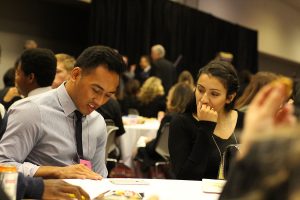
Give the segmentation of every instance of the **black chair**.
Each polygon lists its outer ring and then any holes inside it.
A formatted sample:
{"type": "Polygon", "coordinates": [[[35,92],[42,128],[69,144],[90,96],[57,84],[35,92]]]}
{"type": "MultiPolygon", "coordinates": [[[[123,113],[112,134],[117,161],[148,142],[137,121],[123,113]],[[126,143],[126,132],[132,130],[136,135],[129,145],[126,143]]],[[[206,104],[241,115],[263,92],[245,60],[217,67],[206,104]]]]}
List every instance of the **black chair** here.
{"type": "Polygon", "coordinates": [[[119,128],[115,126],[107,126],[107,136],[106,151],[105,155],[106,161],[113,162],[117,163],[117,159],[113,158],[109,158],[108,155],[117,148],[116,141],[115,143],[116,136],[116,132],[119,128]]]}
{"type": "Polygon", "coordinates": [[[155,150],[164,160],[165,161],[157,161],[155,164],[155,170],[156,174],[160,173],[158,167],[162,165],[169,165],[170,156],[168,147],[168,143],[169,133],[170,123],[166,123],[163,127],[161,131],[161,134],[156,147],[155,150]]]}

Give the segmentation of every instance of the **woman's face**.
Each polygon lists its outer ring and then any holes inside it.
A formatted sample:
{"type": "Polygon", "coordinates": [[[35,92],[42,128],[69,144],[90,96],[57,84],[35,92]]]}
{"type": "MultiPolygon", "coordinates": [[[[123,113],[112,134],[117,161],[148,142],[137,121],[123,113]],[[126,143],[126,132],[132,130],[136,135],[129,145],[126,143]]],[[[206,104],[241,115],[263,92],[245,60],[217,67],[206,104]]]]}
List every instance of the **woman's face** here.
{"type": "Polygon", "coordinates": [[[233,98],[231,97],[227,98],[227,90],[222,83],[218,78],[207,74],[201,74],[197,82],[196,93],[195,91],[197,106],[200,101],[203,105],[207,105],[214,109],[215,111],[219,112],[224,110],[224,105],[230,103],[233,98]]]}

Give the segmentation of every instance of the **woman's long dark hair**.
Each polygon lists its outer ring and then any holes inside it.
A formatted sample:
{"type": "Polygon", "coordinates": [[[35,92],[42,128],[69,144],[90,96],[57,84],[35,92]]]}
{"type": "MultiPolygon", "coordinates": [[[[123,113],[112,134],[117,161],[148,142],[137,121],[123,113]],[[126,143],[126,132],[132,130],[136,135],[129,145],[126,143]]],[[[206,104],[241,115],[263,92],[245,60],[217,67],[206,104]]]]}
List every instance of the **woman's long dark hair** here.
{"type": "MultiPolygon", "coordinates": [[[[223,85],[227,90],[226,98],[233,94],[238,92],[239,87],[239,83],[237,73],[234,67],[231,63],[224,61],[211,61],[205,66],[199,70],[197,77],[197,83],[199,78],[202,74],[206,74],[217,78],[223,85]]],[[[196,113],[197,111],[197,107],[196,98],[195,94],[196,90],[195,88],[195,92],[187,106],[185,113],[196,113]]],[[[236,98],[234,96],[234,99],[228,104],[226,104],[224,108],[226,112],[227,112],[233,109],[234,107],[235,102],[236,98]]]]}

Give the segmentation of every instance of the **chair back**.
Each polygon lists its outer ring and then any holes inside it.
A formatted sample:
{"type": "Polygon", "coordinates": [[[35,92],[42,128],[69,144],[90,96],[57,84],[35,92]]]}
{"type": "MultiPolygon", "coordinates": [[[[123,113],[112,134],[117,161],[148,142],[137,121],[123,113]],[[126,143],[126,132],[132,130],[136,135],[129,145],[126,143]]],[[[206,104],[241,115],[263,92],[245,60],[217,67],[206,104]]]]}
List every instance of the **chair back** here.
{"type": "Polygon", "coordinates": [[[166,123],[162,128],[160,138],[158,140],[157,147],[156,145],[155,151],[160,155],[166,160],[169,160],[170,156],[168,147],[168,143],[169,131],[170,123],[166,123]]]}
{"type": "Polygon", "coordinates": [[[105,119],[106,126],[115,126],[115,124],[113,120],[111,119],[105,119]]]}
{"type": "Polygon", "coordinates": [[[107,141],[106,146],[105,161],[107,158],[109,153],[115,149],[117,147],[115,141],[116,136],[116,132],[119,128],[115,126],[107,126],[107,141]]]}

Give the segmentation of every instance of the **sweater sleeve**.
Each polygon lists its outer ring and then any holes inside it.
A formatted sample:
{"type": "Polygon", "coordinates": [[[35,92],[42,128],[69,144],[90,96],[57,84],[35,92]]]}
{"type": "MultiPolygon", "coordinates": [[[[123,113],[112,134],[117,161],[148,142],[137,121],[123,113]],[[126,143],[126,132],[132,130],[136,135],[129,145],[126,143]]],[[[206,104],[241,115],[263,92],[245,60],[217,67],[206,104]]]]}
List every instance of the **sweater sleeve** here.
{"type": "Polygon", "coordinates": [[[43,179],[41,178],[23,177],[25,176],[21,173],[20,172],[18,177],[17,192],[17,199],[30,198],[38,199],[42,199],[42,197],[44,190],[44,186],[43,179]]]}
{"type": "Polygon", "coordinates": [[[193,180],[201,180],[203,176],[206,169],[208,157],[209,152],[211,152],[210,138],[209,138],[212,134],[216,125],[216,122],[204,121],[199,121],[195,125],[186,116],[181,115],[174,118],[170,125],[169,148],[171,161],[176,178],[180,179],[193,180]]]}

